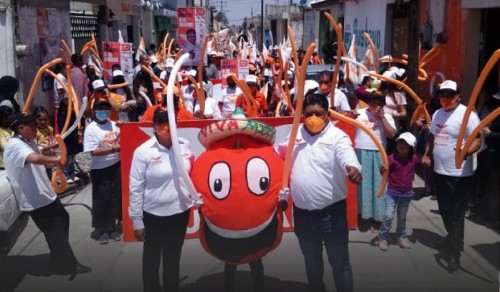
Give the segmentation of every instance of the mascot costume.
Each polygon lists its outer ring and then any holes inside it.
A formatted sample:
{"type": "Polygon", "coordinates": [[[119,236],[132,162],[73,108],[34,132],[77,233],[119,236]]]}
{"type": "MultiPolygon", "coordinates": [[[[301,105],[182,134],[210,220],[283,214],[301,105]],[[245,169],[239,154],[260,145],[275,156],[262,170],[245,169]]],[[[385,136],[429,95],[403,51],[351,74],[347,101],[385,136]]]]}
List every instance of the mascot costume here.
{"type": "Polygon", "coordinates": [[[281,187],[284,162],[274,150],[275,129],[268,124],[246,118],[240,108],[231,119],[218,121],[207,126],[201,130],[198,137],[201,143],[207,150],[196,159],[190,176],[196,189],[202,196],[203,204],[200,208],[200,238],[203,248],[210,254],[226,263],[233,265],[247,263],[258,260],[278,246],[281,240],[283,229],[283,212],[277,198],[281,187]]]}

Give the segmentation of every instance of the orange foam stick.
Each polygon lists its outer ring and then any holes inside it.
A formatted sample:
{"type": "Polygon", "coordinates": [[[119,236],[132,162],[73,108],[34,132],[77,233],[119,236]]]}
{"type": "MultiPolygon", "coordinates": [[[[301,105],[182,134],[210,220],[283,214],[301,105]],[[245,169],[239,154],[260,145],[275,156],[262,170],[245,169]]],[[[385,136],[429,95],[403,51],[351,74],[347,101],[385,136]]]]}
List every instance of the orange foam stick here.
{"type": "Polygon", "coordinates": [[[104,64],[97,50],[92,47],[89,48],[89,49],[91,52],[97,59],[100,63],[99,65],[102,66],[102,64],[104,64]]]}
{"type": "Polygon", "coordinates": [[[411,88],[406,84],[402,82],[389,77],[374,73],[370,73],[368,74],[377,78],[394,84],[401,87],[405,90],[407,91],[417,104],[417,108],[415,111],[414,115],[412,116],[411,125],[415,122],[417,118],[422,116],[426,118],[427,124],[428,123],[432,122],[430,116],[425,107],[425,104],[411,88]],[[422,115],[417,116],[415,113],[417,112],[421,114],[422,115]]]}
{"type": "MultiPolygon", "coordinates": [[[[333,110],[329,110],[330,116],[347,123],[364,131],[372,140],[376,145],[379,151],[381,157],[382,163],[385,169],[389,169],[388,158],[385,149],[379,139],[375,136],[374,132],[358,121],[354,119],[348,117],[333,110]]],[[[382,176],[382,179],[377,192],[377,197],[381,197],[384,193],[388,178],[388,171],[385,171],[382,176]]]]}
{"type": "MultiPolygon", "coordinates": [[[[289,94],[284,91],[281,85],[285,72],[287,72],[285,64],[283,61],[281,49],[280,47],[277,51],[278,51],[279,60],[278,62],[280,65],[280,70],[278,73],[277,79],[275,83],[274,82],[274,87],[277,88],[286,104],[291,107],[292,105],[291,101],[289,97],[289,94]]],[[[287,82],[285,82],[285,83],[287,87],[287,82]]]]}
{"type": "MultiPolygon", "coordinates": [[[[474,109],[475,104],[485,80],[500,58],[500,49],[497,49],[493,54],[483,69],[474,87],[467,106],[460,129],[455,149],[455,165],[457,169],[459,169],[470,147],[471,141],[467,147],[462,147],[462,142],[465,136],[465,132],[471,113],[474,109]]],[[[476,137],[471,135],[469,136],[476,137]]]]}
{"type": "MultiPolygon", "coordinates": [[[[316,43],[313,42],[309,45],[302,63],[300,67],[296,67],[296,74],[298,82],[297,87],[298,89],[296,99],[297,100],[293,122],[289,138],[285,157],[283,174],[282,181],[282,190],[288,187],[291,168],[292,156],[294,150],[295,140],[297,135],[300,122],[302,114],[303,107],[304,93],[305,81],[308,63],[316,47],[316,43]]],[[[295,50],[294,52],[294,58],[298,58],[295,50]]],[[[289,26],[289,32],[291,29],[289,26]]]]}
{"type": "Polygon", "coordinates": [[[257,103],[251,92],[251,91],[246,83],[238,79],[236,75],[233,73],[231,73],[227,76],[230,77],[242,91],[243,93],[243,102],[245,106],[246,104],[246,114],[248,118],[257,117],[258,115],[257,107],[257,103]]]}
{"type": "MultiPolygon", "coordinates": [[[[481,121],[478,125],[471,133],[468,137],[463,145],[463,149],[469,149],[473,142],[480,133],[481,130],[486,127],[486,126],[500,115],[500,107],[498,108],[497,108],[481,121]]],[[[468,152],[464,152],[464,157],[458,157],[462,159],[460,162],[460,166],[465,158],[465,153],[467,153],[468,152]]]]}
{"type": "Polygon", "coordinates": [[[112,84],[108,85],[108,89],[116,89],[123,88],[128,86],[130,85],[126,82],[118,84],[112,84]]]}
{"type": "MultiPolygon", "coordinates": [[[[202,45],[200,53],[200,57],[198,65],[198,79],[199,81],[192,84],[196,84],[199,83],[202,88],[203,84],[203,68],[206,50],[208,41],[209,41],[210,35],[211,34],[207,34],[204,39],[204,41],[202,45]]],[[[198,98],[200,106],[200,111],[203,115],[204,112],[205,106],[205,96],[204,89],[202,90],[198,89],[197,94],[198,92],[198,98]]]]}
{"type": "Polygon", "coordinates": [[[65,53],[66,58],[69,59],[71,58],[72,53],[67,44],[65,41],[66,40],[61,39],[61,43],[65,53]]]}
{"type": "Polygon", "coordinates": [[[65,83],[53,72],[49,69],[45,69],[44,72],[45,73],[49,75],[60,84],[64,91],[67,92],[68,90],[68,89],[65,83]]]}
{"type": "MultiPolygon", "coordinates": [[[[72,89],[72,79],[71,74],[66,74],[67,76],[67,87],[68,101],[67,112],[65,122],[63,128],[60,132],[62,136],[67,130],[69,126],[73,107],[74,95],[73,96],[74,91],[72,89]]],[[[66,66],[66,72],[70,72],[70,66],[68,63],[66,66]]]]}
{"type": "Polygon", "coordinates": [[[441,51],[441,46],[436,46],[426,53],[420,60],[420,67],[422,67],[436,57],[441,51]]]}
{"type": "Polygon", "coordinates": [[[180,74],[185,78],[186,78],[191,81],[195,88],[195,91],[198,97],[198,99],[200,106],[200,113],[203,114],[204,112],[205,98],[203,85],[203,81],[202,80],[199,84],[198,82],[193,76],[186,74],[182,73],[184,74],[180,74]]]}
{"type": "Polygon", "coordinates": [[[363,35],[367,41],[369,43],[372,54],[374,58],[375,66],[375,70],[378,74],[379,70],[379,58],[377,49],[373,42],[373,41],[368,33],[364,32],[363,35]]]}
{"type": "MultiPolygon", "coordinates": [[[[57,194],[63,193],[66,190],[67,184],[66,178],[61,168],[58,166],[52,174],[51,181],[52,186],[57,194]]],[[[60,159],[60,165],[65,165],[67,162],[67,149],[63,139],[62,138],[58,133],[56,136],[55,134],[55,139],[57,143],[59,146],[61,152],[60,159]]]]}
{"type": "Polygon", "coordinates": [[[47,69],[57,64],[62,62],[62,58],[57,58],[47,63],[41,67],[40,68],[35,76],[34,80],[31,87],[27,98],[24,106],[22,112],[26,114],[27,113],[32,101],[33,97],[33,96],[40,81],[42,75],[45,71],[47,69]]]}
{"type": "Polygon", "coordinates": [[[171,48],[173,44],[174,40],[174,39],[173,37],[170,41],[169,45],[168,46],[167,56],[165,57],[170,58],[171,54],[171,48]]]}
{"type": "Polygon", "coordinates": [[[82,49],[80,53],[82,55],[83,55],[87,52],[88,48],[95,45],[95,41],[90,40],[90,41],[85,44],[82,49]]]}
{"type": "Polygon", "coordinates": [[[337,24],[333,18],[329,13],[325,12],[324,14],[330,23],[336,33],[337,37],[337,56],[336,60],[335,69],[332,78],[332,84],[330,90],[330,100],[331,106],[334,106],[335,93],[335,89],[337,84],[338,72],[340,69],[341,61],[341,57],[343,54],[344,46],[342,32],[342,26],[341,24],[337,24]]]}

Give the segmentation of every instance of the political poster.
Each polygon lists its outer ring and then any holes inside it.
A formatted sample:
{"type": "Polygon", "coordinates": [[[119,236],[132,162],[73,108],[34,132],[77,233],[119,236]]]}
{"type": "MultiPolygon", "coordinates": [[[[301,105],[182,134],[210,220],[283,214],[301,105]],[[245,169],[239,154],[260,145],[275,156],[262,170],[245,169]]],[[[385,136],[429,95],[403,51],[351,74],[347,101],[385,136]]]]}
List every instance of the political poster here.
{"type": "Polygon", "coordinates": [[[183,49],[183,53],[189,53],[189,57],[187,61],[184,62],[184,66],[190,66],[197,67],[200,61],[206,64],[206,56],[201,56],[201,50],[204,39],[207,33],[206,14],[205,8],[201,7],[186,7],[177,9],[177,38],[179,46],[183,49]]]}
{"type": "Polygon", "coordinates": [[[112,78],[112,69],[113,65],[120,65],[121,71],[123,72],[126,82],[131,86],[133,83],[133,74],[134,70],[133,63],[133,47],[132,43],[105,42],[102,42],[102,54],[103,66],[104,70],[103,75],[104,80],[110,82],[112,78]]]}
{"type": "Polygon", "coordinates": [[[222,59],[221,62],[221,70],[222,88],[227,87],[227,77],[232,73],[237,76],[239,80],[244,80],[249,73],[249,61],[245,59],[222,59]]]}

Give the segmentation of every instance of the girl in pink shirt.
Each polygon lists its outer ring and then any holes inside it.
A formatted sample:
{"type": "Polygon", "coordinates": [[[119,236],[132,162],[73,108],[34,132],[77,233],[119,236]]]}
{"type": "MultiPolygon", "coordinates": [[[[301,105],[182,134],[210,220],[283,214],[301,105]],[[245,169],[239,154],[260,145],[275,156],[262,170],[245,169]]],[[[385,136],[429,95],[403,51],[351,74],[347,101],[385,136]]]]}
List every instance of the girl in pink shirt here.
{"type": "Polygon", "coordinates": [[[395,211],[397,214],[397,226],[396,230],[397,240],[397,244],[402,248],[410,249],[411,245],[406,235],[406,219],[408,208],[414,193],[412,184],[416,165],[421,163],[420,158],[414,153],[414,149],[416,138],[410,132],[404,132],[396,140],[396,152],[388,156],[389,164],[389,169],[381,168],[381,172],[389,171],[388,186],[386,192],[385,200],[386,208],[379,234],[379,241],[378,245],[381,251],[386,251],[388,246],[387,237],[390,231],[395,211]]]}

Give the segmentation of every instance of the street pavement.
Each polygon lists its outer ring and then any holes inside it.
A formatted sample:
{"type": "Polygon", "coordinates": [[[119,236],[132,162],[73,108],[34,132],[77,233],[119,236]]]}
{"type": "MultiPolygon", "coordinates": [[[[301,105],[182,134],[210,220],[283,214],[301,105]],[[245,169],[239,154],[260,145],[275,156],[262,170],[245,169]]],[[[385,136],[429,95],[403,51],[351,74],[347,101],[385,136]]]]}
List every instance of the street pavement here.
{"type": "MultiPolygon", "coordinates": [[[[395,245],[394,224],[389,243],[389,249],[385,252],[380,251],[376,244],[376,234],[362,228],[350,231],[350,254],[354,277],[355,291],[448,291],[499,292],[499,246],[498,221],[488,222],[472,217],[466,220],[465,233],[465,250],[461,258],[462,268],[451,274],[446,268],[446,263],[435,247],[444,240],[445,233],[436,202],[427,197],[417,198],[411,204],[407,220],[407,231],[413,246],[411,250],[404,250],[395,245]]],[[[91,184],[81,190],[62,199],[71,217],[70,242],[79,261],[93,268],[92,273],[77,275],[73,277],[48,275],[48,248],[43,235],[31,220],[7,257],[1,260],[0,292],[23,291],[115,291],[119,292],[142,291],[141,271],[142,243],[111,242],[102,246],[91,238],[91,184]]],[[[285,233],[281,244],[276,250],[264,257],[266,291],[306,291],[306,278],[303,258],[294,233],[285,233]]],[[[181,261],[181,278],[180,291],[223,291],[223,263],[213,258],[202,249],[198,239],[185,240],[181,261]]],[[[249,265],[240,265],[236,278],[235,291],[253,291],[249,265]]],[[[325,255],[325,281],[328,291],[335,291],[331,270],[325,255]]],[[[417,176],[414,187],[421,188],[424,184],[417,176]]]]}

